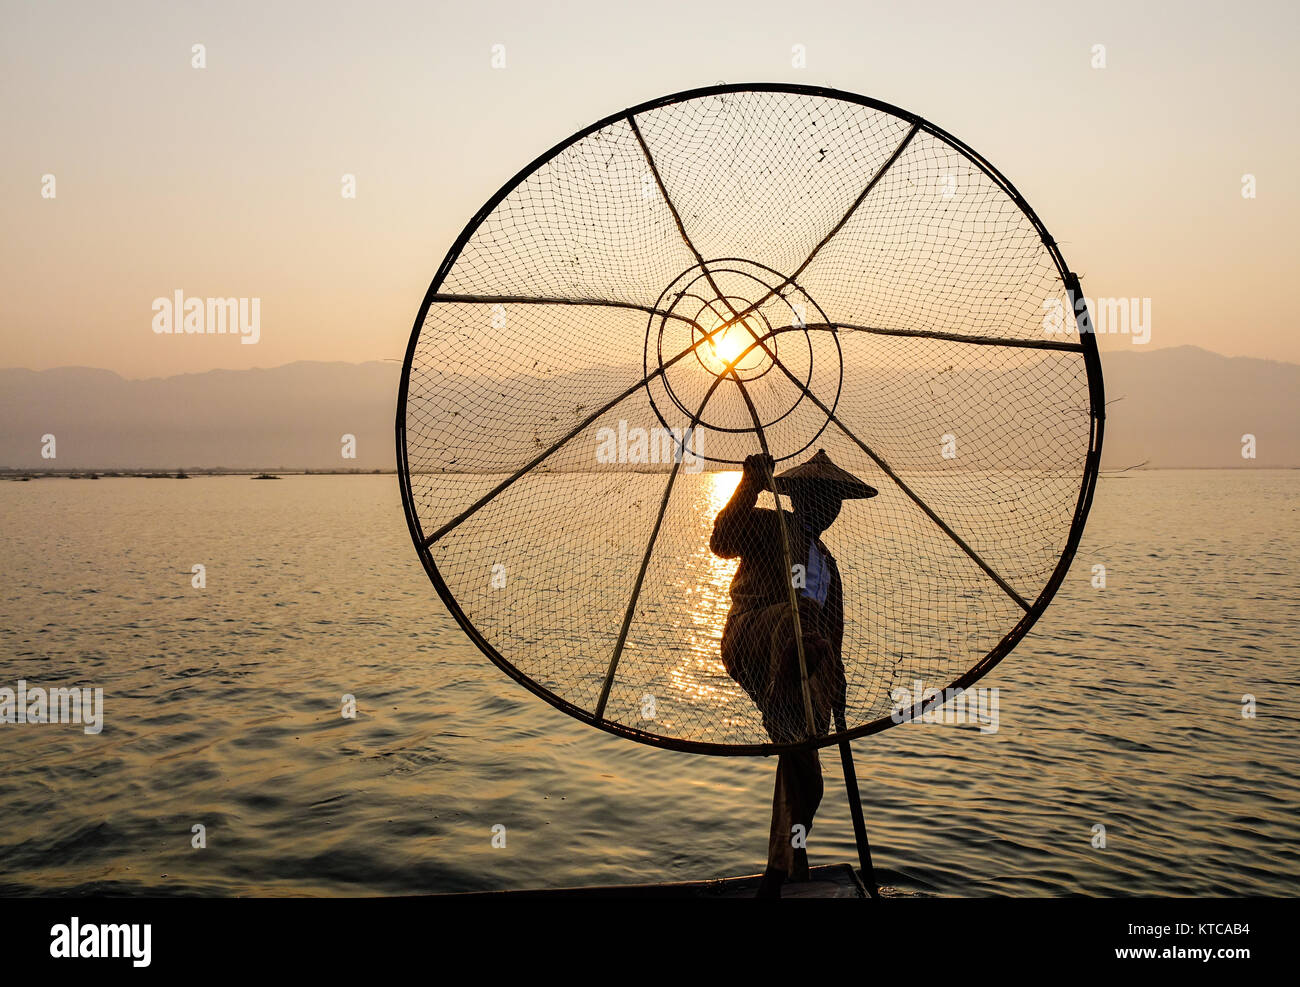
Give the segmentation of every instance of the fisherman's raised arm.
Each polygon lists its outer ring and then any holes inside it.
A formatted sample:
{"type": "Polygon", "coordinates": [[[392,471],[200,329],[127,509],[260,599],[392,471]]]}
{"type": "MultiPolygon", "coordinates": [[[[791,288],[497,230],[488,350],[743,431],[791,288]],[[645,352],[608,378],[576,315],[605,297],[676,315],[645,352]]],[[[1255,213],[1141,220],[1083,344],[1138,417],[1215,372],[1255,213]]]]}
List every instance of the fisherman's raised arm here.
{"type": "Polygon", "coordinates": [[[759,493],[766,487],[766,479],[774,465],[772,458],[758,453],[745,458],[741,480],[729,501],[716,518],[710,545],[711,552],[722,558],[733,558],[742,554],[753,544],[758,533],[755,529],[754,512],[759,493]]]}

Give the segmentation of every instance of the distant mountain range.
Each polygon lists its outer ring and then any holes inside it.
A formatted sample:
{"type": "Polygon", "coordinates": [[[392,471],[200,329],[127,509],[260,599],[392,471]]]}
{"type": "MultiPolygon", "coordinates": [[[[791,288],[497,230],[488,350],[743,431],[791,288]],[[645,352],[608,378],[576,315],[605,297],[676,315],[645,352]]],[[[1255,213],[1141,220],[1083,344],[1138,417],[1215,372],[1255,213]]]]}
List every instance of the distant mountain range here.
{"type": "MultiPolygon", "coordinates": [[[[0,468],[29,470],[56,469],[391,469],[395,464],[393,424],[400,367],[392,362],[345,363],[304,361],[270,369],[219,371],[131,381],[107,370],[73,367],[40,371],[0,369],[0,468]],[[41,457],[42,435],[56,436],[56,460],[41,457]],[[356,459],[341,457],[343,435],[356,436],[356,459]]],[[[1259,359],[1225,357],[1193,346],[1148,350],[1137,347],[1103,354],[1108,408],[1103,467],[1295,467],[1300,466],[1300,365],[1259,359]],[[1242,459],[1242,435],[1256,436],[1257,459],[1242,459]]]]}
{"type": "Polygon", "coordinates": [[[18,369],[0,370],[0,412],[5,423],[0,439],[0,467],[31,469],[187,469],[213,467],[236,469],[388,469],[395,465],[393,424],[400,365],[382,362],[357,364],[303,361],[271,369],[220,370],[162,378],[129,380],[107,370],[73,367],[36,372],[18,369]],[[57,458],[52,461],[41,458],[41,436],[55,435],[57,458]],[[343,435],[356,436],[356,460],[341,457],[343,435]]]}

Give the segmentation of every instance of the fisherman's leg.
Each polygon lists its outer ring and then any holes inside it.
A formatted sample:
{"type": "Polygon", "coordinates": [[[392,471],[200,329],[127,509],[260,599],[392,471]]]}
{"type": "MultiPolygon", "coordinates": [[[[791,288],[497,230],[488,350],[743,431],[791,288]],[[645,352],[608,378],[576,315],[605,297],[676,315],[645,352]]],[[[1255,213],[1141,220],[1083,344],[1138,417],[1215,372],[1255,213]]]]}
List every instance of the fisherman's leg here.
{"type": "MultiPolygon", "coordinates": [[[[833,711],[842,711],[845,697],[845,672],[839,655],[816,623],[821,611],[814,610],[808,614],[807,626],[811,632],[805,635],[805,654],[809,670],[809,691],[813,710],[815,730],[819,736],[831,731],[833,711]]],[[[807,818],[807,831],[811,832],[813,818],[824,792],[819,753],[814,750],[793,757],[791,771],[798,779],[798,789],[803,800],[800,810],[807,818]]],[[[796,850],[792,879],[808,880],[807,850],[796,850]]]]}
{"type": "Polygon", "coordinates": [[[792,794],[789,790],[790,772],[787,755],[778,755],[774,787],[767,867],[758,890],[758,897],[780,897],[780,887],[789,877],[794,869],[794,850],[792,843],[794,820],[791,812],[792,794]]]}
{"type": "MultiPolygon", "coordinates": [[[[775,611],[781,633],[774,633],[769,639],[768,687],[761,705],[765,729],[775,743],[793,743],[802,738],[798,717],[800,707],[791,683],[797,681],[792,674],[795,661],[794,646],[789,634],[789,613],[779,608],[775,611]]],[[[807,825],[800,817],[802,798],[795,760],[799,755],[779,754],[774,786],[768,860],[769,871],[780,871],[786,878],[795,870],[792,841],[796,824],[807,825]]]]}
{"type": "MultiPolygon", "coordinates": [[[[790,760],[787,785],[792,797],[792,813],[795,823],[803,824],[805,841],[810,836],[814,818],[824,792],[824,787],[818,750],[811,750],[788,756],[790,760]]],[[[808,861],[806,848],[793,849],[793,865],[790,873],[793,880],[808,881],[808,861]]]]}
{"type": "MultiPolygon", "coordinates": [[[[772,606],[764,612],[767,649],[762,688],[754,698],[762,713],[764,727],[773,742],[781,744],[797,742],[805,736],[795,647],[789,610],[782,606],[772,606]]],[[[806,832],[807,823],[801,818],[805,801],[800,774],[790,754],[781,754],[778,758],[774,787],[767,870],[759,890],[759,897],[779,897],[781,884],[796,870],[795,849],[792,842],[796,835],[795,826],[800,824],[806,832]]]]}
{"type": "Polygon", "coordinates": [[[807,880],[807,854],[803,847],[796,847],[794,842],[804,843],[811,830],[814,816],[823,795],[823,784],[818,753],[813,751],[779,755],[774,792],[768,863],[769,870],[779,870],[788,878],[807,880]]]}

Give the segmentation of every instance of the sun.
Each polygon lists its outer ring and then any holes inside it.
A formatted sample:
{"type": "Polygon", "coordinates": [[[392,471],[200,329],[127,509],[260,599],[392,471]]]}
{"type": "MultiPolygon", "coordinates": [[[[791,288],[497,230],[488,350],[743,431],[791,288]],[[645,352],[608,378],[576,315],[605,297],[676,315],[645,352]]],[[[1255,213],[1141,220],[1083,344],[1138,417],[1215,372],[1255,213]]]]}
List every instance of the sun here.
{"type": "MultiPolygon", "coordinates": [[[[717,375],[727,374],[729,365],[738,360],[735,369],[742,371],[751,370],[763,361],[765,354],[762,348],[753,345],[758,336],[745,321],[727,326],[700,346],[698,352],[706,369],[717,375]]],[[[706,310],[696,321],[706,335],[716,330],[725,321],[714,312],[706,310]]]]}
{"type": "Polygon", "coordinates": [[[732,326],[723,331],[719,336],[710,341],[712,354],[718,358],[724,365],[732,363],[744,350],[746,344],[740,339],[739,332],[733,331],[741,328],[738,326],[732,326]]]}

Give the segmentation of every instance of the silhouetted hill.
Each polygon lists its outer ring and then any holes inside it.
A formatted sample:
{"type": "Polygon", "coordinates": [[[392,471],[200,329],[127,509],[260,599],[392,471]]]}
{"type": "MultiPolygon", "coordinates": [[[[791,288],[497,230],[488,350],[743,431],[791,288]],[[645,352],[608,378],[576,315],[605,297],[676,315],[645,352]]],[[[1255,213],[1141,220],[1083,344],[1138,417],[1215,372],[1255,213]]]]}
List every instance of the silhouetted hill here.
{"type": "MultiPolygon", "coordinates": [[[[105,370],[71,367],[39,372],[20,369],[0,370],[0,409],[5,425],[0,437],[0,467],[24,469],[163,469],[221,467],[236,469],[389,469],[395,465],[393,422],[400,367],[391,361],[354,364],[303,361],[271,369],[211,372],[131,381],[105,370]],[[57,436],[57,461],[41,459],[41,437],[49,432],[57,436]],[[356,436],[357,459],[341,458],[341,436],[356,436]]],[[[1300,365],[1248,358],[1229,358],[1189,346],[1154,350],[1138,348],[1109,352],[1103,357],[1109,406],[1103,466],[1114,469],[1149,461],[1151,467],[1300,467],[1300,365]],[[1256,435],[1259,455],[1253,462],[1240,458],[1242,434],[1256,435]]]]}
{"type": "Polygon", "coordinates": [[[222,467],[238,469],[287,468],[391,468],[395,462],[393,424],[400,367],[395,363],[372,362],[361,364],[303,361],[271,369],[220,371],[130,381],[108,371],[77,367],[44,371],[0,370],[0,411],[6,424],[0,442],[0,466],[24,468],[175,468],[222,467]],[[40,458],[42,434],[55,434],[58,454],[54,462],[40,458]],[[343,460],[341,438],[345,433],[356,436],[356,460],[343,460]]]}
{"type": "Polygon", "coordinates": [[[1300,467],[1300,365],[1270,360],[1225,357],[1191,345],[1147,351],[1137,346],[1103,354],[1108,413],[1103,449],[1103,467],[1120,468],[1149,460],[1150,467],[1300,467]],[[1241,458],[1242,436],[1248,432],[1256,437],[1257,457],[1253,462],[1241,458]]]}

